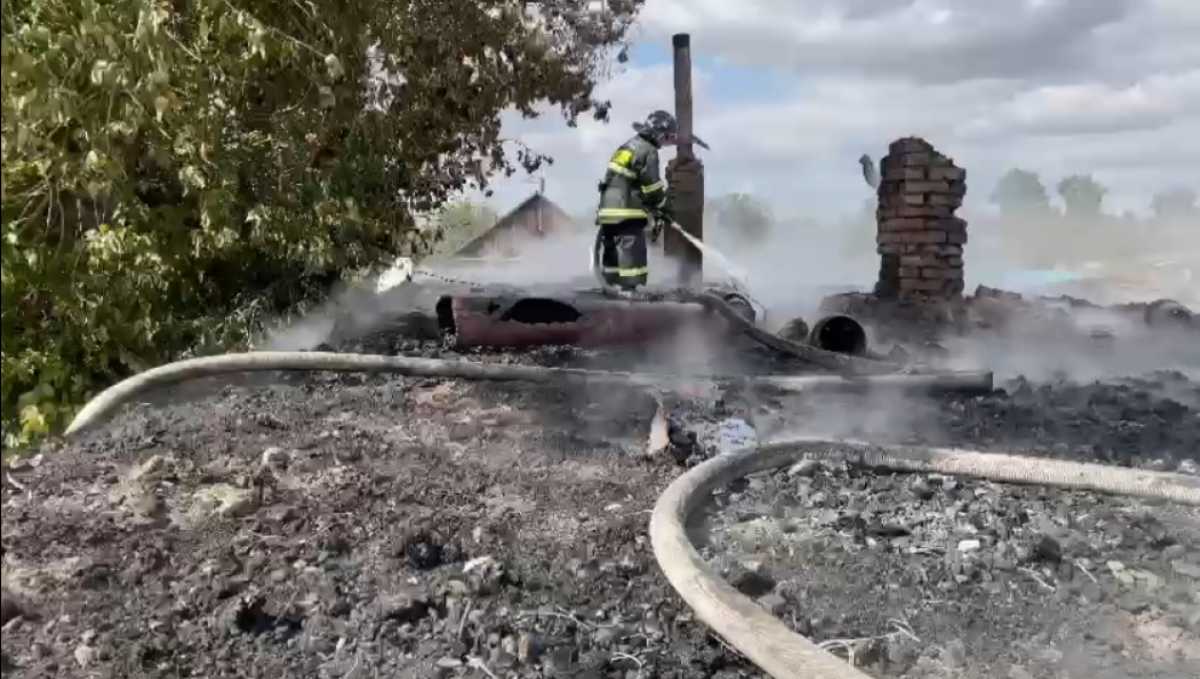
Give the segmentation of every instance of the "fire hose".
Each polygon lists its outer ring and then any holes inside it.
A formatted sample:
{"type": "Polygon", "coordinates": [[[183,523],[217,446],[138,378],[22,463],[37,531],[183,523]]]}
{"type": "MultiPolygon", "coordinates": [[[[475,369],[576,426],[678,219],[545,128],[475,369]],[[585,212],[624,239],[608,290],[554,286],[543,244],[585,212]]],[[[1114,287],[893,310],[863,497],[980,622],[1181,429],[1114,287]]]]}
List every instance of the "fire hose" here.
{"type": "Polygon", "coordinates": [[[801,375],[693,376],[512,365],[494,365],[464,361],[381,355],[326,352],[264,352],[238,353],[182,360],[154,368],[130,377],[106,389],[92,399],[77,413],[65,433],[70,436],[98,426],[119,408],[152,389],[196,379],[241,372],[317,371],[399,374],[416,377],[431,377],[489,381],[523,381],[536,383],[654,387],[689,386],[701,382],[716,382],[744,388],[767,388],[785,391],[804,391],[814,389],[900,388],[928,390],[987,391],[992,388],[992,374],[988,372],[954,372],[923,374],[876,375],[848,378],[837,375],[801,375]]]}
{"type": "MultiPolygon", "coordinates": [[[[955,474],[1002,482],[1038,484],[1150,498],[1200,506],[1200,479],[1169,473],[1141,471],[1098,465],[960,450],[886,446],[855,442],[796,439],[759,447],[748,448],[709,460],[678,477],[659,497],[650,521],[651,544],[659,565],[671,585],[704,623],[768,674],[779,679],[869,679],[868,676],[821,649],[729,585],[708,568],[688,538],[685,525],[713,489],[753,472],[785,466],[806,454],[841,457],[862,466],[899,471],[955,474]]],[[[662,375],[478,363],[393,356],[315,352],[247,352],[177,361],[127,378],[97,395],[77,414],[65,433],[72,437],[97,426],[124,405],[153,388],[205,377],[241,372],[286,370],[396,373],[412,376],[548,383],[619,384],[634,386],[660,386],[674,379],[694,383],[697,378],[662,375]]],[[[839,375],[779,376],[747,376],[732,380],[745,385],[799,390],[844,386],[873,388],[891,385],[910,388],[991,390],[992,373],[958,374],[873,374],[848,379],[839,375]]]]}
{"type": "Polygon", "coordinates": [[[770,388],[793,391],[824,387],[894,387],[939,390],[991,390],[993,375],[989,372],[901,374],[899,365],[842,354],[786,340],[760,329],[717,295],[702,292],[694,299],[726,320],[738,330],[769,347],[839,373],[835,375],[689,376],[507,365],[489,365],[469,362],[396,356],[318,352],[245,352],[177,361],[134,375],[101,392],[78,412],[65,432],[68,436],[99,424],[123,405],[152,388],[205,377],[242,372],[281,371],[317,371],[391,373],[419,377],[441,377],[473,380],[611,384],[648,387],[680,382],[692,384],[705,380],[754,388],[770,388]]]}
{"type": "MultiPolygon", "coordinates": [[[[730,305],[716,295],[706,292],[692,298],[729,322],[752,339],[775,350],[843,374],[881,374],[898,372],[901,367],[889,362],[822,350],[808,345],[793,342],[763,330],[742,316],[730,305]]],[[[707,257],[718,262],[738,285],[748,289],[745,274],[718,251],[694,236],[676,222],[670,221],[669,226],[678,233],[707,257]]]]}
{"type": "Polygon", "coordinates": [[[967,450],[889,446],[855,442],[798,438],[733,452],[708,460],[677,478],[660,496],[652,512],[650,524],[651,544],[660,568],[678,594],[715,633],[775,679],[867,679],[871,677],[824,650],[731,586],[710,569],[689,539],[686,528],[691,517],[709,499],[710,492],[747,475],[789,465],[806,456],[839,457],[859,466],[881,470],[951,474],[1000,482],[1045,485],[1067,489],[1086,490],[1200,506],[1200,478],[1172,473],[1144,471],[1093,464],[967,450]]]}

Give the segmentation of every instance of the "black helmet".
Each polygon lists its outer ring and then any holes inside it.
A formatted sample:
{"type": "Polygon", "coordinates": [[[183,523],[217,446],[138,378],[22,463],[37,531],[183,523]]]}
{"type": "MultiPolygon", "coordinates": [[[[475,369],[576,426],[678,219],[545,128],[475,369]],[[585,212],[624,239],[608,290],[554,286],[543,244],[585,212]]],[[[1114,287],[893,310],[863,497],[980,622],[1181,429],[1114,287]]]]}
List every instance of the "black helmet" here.
{"type": "Polygon", "coordinates": [[[643,136],[660,145],[669,137],[674,137],[678,132],[678,125],[674,116],[664,110],[656,110],[649,115],[644,123],[640,122],[633,124],[633,129],[643,136]]]}
{"type": "MultiPolygon", "coordinates": [[[[633,129],[656,145],[661,147],[668,139],[677,140],[679,132],[677,121],[670,113],[662,110],[656,110],[649,115],[644,123],[638,122],[633,124],[633,129]]],[[[709,149],[708,145],[693,133],[689,141],[705,149],[709,149]]]]}

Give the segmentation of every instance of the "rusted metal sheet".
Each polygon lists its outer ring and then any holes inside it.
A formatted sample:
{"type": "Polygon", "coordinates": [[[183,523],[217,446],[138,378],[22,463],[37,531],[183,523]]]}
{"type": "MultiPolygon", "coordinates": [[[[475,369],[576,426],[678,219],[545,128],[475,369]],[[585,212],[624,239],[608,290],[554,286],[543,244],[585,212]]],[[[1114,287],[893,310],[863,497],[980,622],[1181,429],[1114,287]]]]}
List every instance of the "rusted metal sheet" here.
{"type": "Polygon", "coordinates": [[[444,296],[437,303],[439,325],[444,335],[454,335],[457,346],[525,347],[551,345],[596,346],[637,343],[667,336],[687,326],[723,327],[719,320],[709,315],[704,306],[696,303],[659,301],[647,302],[587,298],[559,299],[544,297],[503,298],[487,296],[444,296]]]}

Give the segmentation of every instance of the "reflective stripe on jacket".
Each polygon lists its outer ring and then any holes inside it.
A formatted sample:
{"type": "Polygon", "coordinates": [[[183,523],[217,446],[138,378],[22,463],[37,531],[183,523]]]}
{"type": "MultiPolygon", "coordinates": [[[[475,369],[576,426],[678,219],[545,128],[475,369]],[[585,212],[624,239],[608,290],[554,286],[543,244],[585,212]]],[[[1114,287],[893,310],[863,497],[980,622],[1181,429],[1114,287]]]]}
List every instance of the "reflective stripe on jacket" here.
{"type": "Polygon", "coordinates": [[[651,212],[664,208],[667,201],[666,183],[660,175],[658,149],[656,144],[638,134],[619,147],[610,159],[603,182],[597,221],[601,224],[609,224],[631,219],[648,219],[651,212]]]}

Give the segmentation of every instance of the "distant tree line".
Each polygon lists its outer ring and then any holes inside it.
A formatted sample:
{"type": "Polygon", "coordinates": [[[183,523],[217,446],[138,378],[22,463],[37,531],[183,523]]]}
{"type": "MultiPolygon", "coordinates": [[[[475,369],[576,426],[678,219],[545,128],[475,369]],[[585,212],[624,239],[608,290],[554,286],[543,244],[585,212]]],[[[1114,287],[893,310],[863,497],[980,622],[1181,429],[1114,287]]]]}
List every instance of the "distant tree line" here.
{"type": "Polygon", "coordinates": [[[1104,200],[1109,190],[1089,174],[1070,175],[1058,181],[1054,188],[1062,202],[1061,208],[1052,204],[1048,190],[1036,172],[1014,168],[1003,175],[988,198],[1000,211],[997,235],[1010,255],[1032,265],[1049,265],[1144,252],[1169,251],[1176,246],[1200,243],[1200,205],[1196,189],[1179,186],[1155,194],[1150,201],[1151,215],[1145,219],[1127,211],[1119,216],[1105,212],[1104,200]]]}
{"type": "MultiPolygon", "coordinates": [[[[1200,247],[1200,197],[1195,189],[1181,185],[1156,193],[1150,201],[1151,215],[1141,218],[1128,211],[1116,216],[1105,211],[1105,199],[1110,191],[1090,174],[1075,174],[1063,178],[1053,185],[1062,207],[1055,205],[1047,188],[1037,173],[1022,169],[1010,169],[999,180],[986,199],[1000,211],[997,219],[977,215],[972,221],[976,233],[1001,243],[1012,262],[1036,267],[1076,263],[1087,260],[1156,250],[1169,251],[1178,246],[1200,247]]],[[[873,254],[876,233],[874,196],[865,199],[858,209],[835,224],[823,225],[809,218],[779,218],[763,198],[747,193],[729,193],[707,201],[704,220],[715,245],[744,250],[791,237],[800,232],[811,237],[839,239],[839,254],[848,258],[873,254]]]]}

